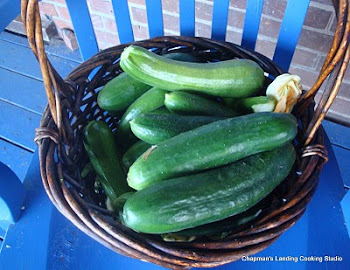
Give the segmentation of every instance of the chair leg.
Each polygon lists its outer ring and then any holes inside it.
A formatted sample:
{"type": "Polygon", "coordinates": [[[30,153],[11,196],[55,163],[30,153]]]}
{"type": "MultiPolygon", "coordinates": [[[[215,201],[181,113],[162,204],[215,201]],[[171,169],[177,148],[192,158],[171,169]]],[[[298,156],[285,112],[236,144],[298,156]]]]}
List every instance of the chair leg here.
{"type": "Polygon", "coordinates": [[[3,0],[5,1],[0,1],[0,15],[1,13],[0,20],[0,32],[2,32],[12,20],[20,14],[21,10],[21,1],[19,0],[3,0]]]}

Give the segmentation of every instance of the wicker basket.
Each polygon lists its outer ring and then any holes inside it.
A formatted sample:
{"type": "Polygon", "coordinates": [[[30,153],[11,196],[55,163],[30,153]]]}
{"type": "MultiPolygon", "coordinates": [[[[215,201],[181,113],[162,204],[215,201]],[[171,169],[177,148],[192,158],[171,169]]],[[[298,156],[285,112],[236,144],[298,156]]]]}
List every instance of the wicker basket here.
{"type": "MultiPolygon", "coordinates": [[[[102,244],[120,254],[161,265],[168,268],[178,269],[196,267],[212,267],[235,261],[246,255],[250,255],[261,251],[272,243],[301,217],[317,186],[319,173],[328,156],[323,143],[323,131],[319,126],[338,91],[349,59],[350,50],[347,45],[349,37],[349,21],[348,0],[335,1],[338,23],[332,47],[326,59],[317,81],[310,91],[304,93],[293,113],[298,117],[300,123],[296,146],[298,157],[292,173],[266,198],[260,204],[263,211],[256,219],[236,229],[224,239],[212,240],[204,237],[189,243],[166,243],[158,236],[136,233],[117,222],[113,213],[103,207],[104,195],[94,193],[94,177],[82,181],[80,174],[83,167],[88,161],[82,142],[82,132],[86,124],[93,119],[103,120],[115,129],[118,118],[113,117],[98,107],[96,101],[97,93],[103,85],[122,72],[119,65],[119,56],[127,44],[107,49],[99,53],[76,68],[63,80],[49,62],[44,50],[39,12],[37,1],[28,1],[22,0],[22,18],[26,28],[30,45],[41,66],[48,103],[41,122],[41,126],[37,129],[36,140],[39,146],[40,169],[45,190],[56,208],[81,230],[102,244]],[[318,107],[314,110],[313,97],[328,76],[328,81],[318,107]]],[[[267,58],[260,54],[246,50],[237,45],[203,38],[175,37],[160,37],[153,39],[133,43],[140,46],[154,49],[157,54],[165,54],[171,51],[189,52],[205,60],[224,60],[236,57],[254,60],[268,73],[274,77],[284,72],[267,58]]]]}

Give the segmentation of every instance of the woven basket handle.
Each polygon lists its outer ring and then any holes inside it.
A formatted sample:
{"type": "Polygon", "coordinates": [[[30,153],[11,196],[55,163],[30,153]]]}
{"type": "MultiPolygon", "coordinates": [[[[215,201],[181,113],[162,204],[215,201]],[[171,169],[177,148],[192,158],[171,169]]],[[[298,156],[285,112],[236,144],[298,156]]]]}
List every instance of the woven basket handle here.
{"type": "MultiPolygon", "coordinates": [[[[350,17],[349,0],[332,0],[336,10],[337,18],[337,25],[332,45],[321,70],[318,78],[313,87],[303,96],[298,104],[297,110],[297,114],[301,114],[313,101],[315,95],[327,78],[328,80],[323,94],[314,114],[313,118],[308,126],[304,140],[304,145],[307,146],[312,140],[315,135],[317,130],[335,98],[339,90],[350,56],[349,40],[350,26],[350,17]]],[[[27,33],[29,44],[36,57],[39,62],[49,106],[52,117],[57,126],[59,133],[61,133],[62,119],[60,94],[69,93],[68,86],[57,72],[52,66],[46,55],[44,46],[39,8],[37,0],[22,0],[21,7],[22,20],[27,33]]]]}

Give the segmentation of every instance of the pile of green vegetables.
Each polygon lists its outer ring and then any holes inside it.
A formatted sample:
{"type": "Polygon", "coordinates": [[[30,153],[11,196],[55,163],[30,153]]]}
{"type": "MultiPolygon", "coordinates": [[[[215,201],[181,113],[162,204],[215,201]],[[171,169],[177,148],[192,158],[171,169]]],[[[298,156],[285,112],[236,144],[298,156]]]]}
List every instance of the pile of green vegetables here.
{"type": "Polygon", "coordinates": [[[256,96],[262,89],[265,81],[264,72],[259,65],[252,61],[244,59],[238,59],[209,63],[199,63],[197,59],[189,54],[177,53],[160,56],[140,47],[130,45],[121,55],[120,66],[125,71],[105,85],[98,95],[98,103],[101,108],[114,114],[124,112],[114,134],[104,122],[92,121],[85,127],[84,144],[93,168],[113,210],[120,213],[120,220],[128,227],[138,232],[163,235],[164,239],[184,239],[190,240],[199,235],[217,235],[230,230],[255,218],[260,212],[255,205],[275,189],[290,172],[296,156],[292,142],[297,132],[297,122],[294,116],[288,113],[274,113],[275,99],[264,96],[256,96]],[[233,216],[238,217],[228,222],[216,222],[233,216]]]}

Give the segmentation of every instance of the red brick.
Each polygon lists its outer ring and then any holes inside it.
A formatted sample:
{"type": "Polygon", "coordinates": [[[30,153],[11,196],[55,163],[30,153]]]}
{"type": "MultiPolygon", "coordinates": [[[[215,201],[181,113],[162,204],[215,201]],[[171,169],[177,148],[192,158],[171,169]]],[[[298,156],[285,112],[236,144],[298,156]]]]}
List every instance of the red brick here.
{"type": "Polygon", "coordinates": [[[112,15],[113,14],[113,10],[112,3],[108,1],[102,0],[88,0],[88,4],[89,3],[92,10],[93,11],[100,12],[105,14],[112,15]]]}
{"type": "Polygon", "coordinates": [[[165,10],[169,12],[179,13],[179,0],[162,0],[162,6],[163,10],[165,10]]]}
{"type": "Polygon", "coordinates": [[[131,12],[133,20],[141,23],[147,23],[147,15],[146,10],[138,8],[132,7],[131,10],[131,12]]]}
{"type": "Polygon", "coordinates": [[[260,53],[266,56],[271,59],[272,59],[275,50],[276,44],[277,43],[273,42],[259,39],[257,41],[255,50],[260,53]]]}
{"type": "Polygon", "coordinates": [[[201,23],[196,22],[195,25],[195,35],[201,37],[205,37],[210,38],[211,36],[211,27],[212,26],[201,23]]]}
{"type": "Polygon", "coordinates": [[[315,82],[318,76],[318,72],[304,69],[298,68],[300,67],[295,67],[292,65],[289,70],[290,73],[293,74],[300,76],[302,85],[303,86],[303,90],[309,90],[311,87],[315,82]]]}
{"type": "Polygon", "coordinates": [[[70,22],[64,21],[60,19],[56,18],[53,18],[53,20],[58,30],[59,29],[67,28],[69,29],[73,29],[72,23],[70,22]]]}
{"type": "Polygon", "coordinates": [[[237,32],[228,30],[226,33],[226,41],[239,45],[241,44],[242,34],[242,33],[237,32]]]}
{"type": "Polygon", "coordinates": [[[149,37],[148,33],[148,29],[149,28],[138,25],[134,25],[132,26],[135,40],[141,40],[148,39],[149,37]]]}
{"type": "Polygon", "coordinates": [[[300,49],[296,49],[293,57],[292,62],[293,66],[295,64],[311,68],[315,67],[318,58],[318,54],[300,49]]]}
{"type": "Polygon", "coordinates": [[[117,29],[116,23],[114,19],[103,18],[103,20],[104,26],[106,30],[111,32],[116,33],[118,32],[117,29]]]}
{"type": "Polygon", "coordinates": [[[246,9],[246,1],[248,0],[230,0],[230,6],[233,7],[241,9],[246,9]]]}
{"type": "Polygon", "coordinates": [[[111,46],[112,46],[116,45],[120,43],[119,40],[117,33],[114,34],[108,33],[107,32],[96,29],[95,28],[95,33],[97,41],[100,42],[111,44],[111,46]]]}
{"type": "Polygon", "coordinates": [[[332,14],[332,12],[321,9],[316,7],[310,6],[309,7],[305,18],[304,25],[319,29],[326,29],[327,26],[332,14]]]}
{"type": "Polygon", "coordinates": [[[164,29],[175,31],[179,32],[180,27],[179,26],[179,18],[174,16],[166,15],[168,14],[163,14],[163,17],[164,29]]]}
{"type": "Polygon", "coordinates": [[[245,13],[235,10],[230,9],[228,15],[228,24],[229,26],[238,28],[243,29],[245,14],[245,13]]]}
{"type": "Polygon", "coordinates": [[[281,23],[277,21],[265,18],[262,18],[260,24],[259,30],[259,34],[261,34],[269,37],[276,38],[278,37],[281,25],[281,23]]]}
{"type": "Polygon", "coordinates": [[[49,3],[41,2],[39,2],[40,13],[43,14],[51,16],[56,16],[58,15],[54,5],[49,3]]]}
{"type": "Polygon", "coordinates": [[[263,10],[263,14],[275,17],[276,18],[282,19],[284,17],[285,7],[286,9],[287,0],[266,0],[264,1],[263,10]]]}
{"type": "Polygon", "coordinates": [[[71,20],[70,17],[67,7],[56,6],[56,8],[59,14],[59,17],[66,20],[71,20]]]}
{"type": "Polygon", "coordinates": [[[330,49],[333,38],[331,35],[329,35],[304,29],[302,29],[298,44],[308,48],[316,50],[321,52],[328,53],[329,49],[330,49]]]}
{"type": "Polygon", "coordinates": [[[99,15],[91,14],[91,17],[92,23],[95,29],[96,28],[103,28],[103,23],[102,19],[99,15]]]}
{"type": "Polygon", "coordinates": [[[212,21],[212,16],[213,6],[206,3],[204,3],[196,1],[195,6],[195,14],[196,18],[203,20],[210,21],[212,21]]]}

